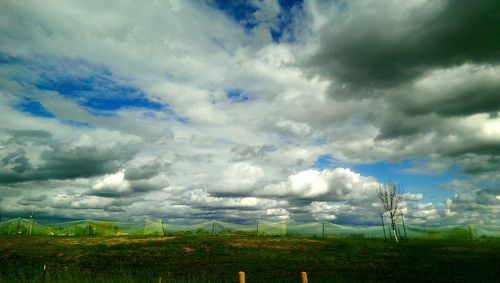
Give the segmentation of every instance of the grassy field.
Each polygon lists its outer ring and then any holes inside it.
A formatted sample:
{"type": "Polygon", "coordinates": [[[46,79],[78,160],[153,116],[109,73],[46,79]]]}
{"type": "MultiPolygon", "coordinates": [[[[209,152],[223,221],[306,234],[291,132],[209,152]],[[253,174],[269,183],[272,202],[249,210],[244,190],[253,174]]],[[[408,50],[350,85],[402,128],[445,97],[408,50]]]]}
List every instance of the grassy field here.
{"type": "Polygon", "coordinates": [[[28,237],[0,236],[0,282],[43,282],[43,264],[47,267],[45,282],[158,282],[160,275],[163,282],[238,282],[238,271],[246,271],[248,282],[300,282],[300,271],[307,271],[311,282],[497,282],[500,277],[500,239],[484,239],[473,241],[427,240],[411,240],[398,245],[378,239],[333,238],[245,237],[184,236],[147,238],[107,237],[28,237]]]}

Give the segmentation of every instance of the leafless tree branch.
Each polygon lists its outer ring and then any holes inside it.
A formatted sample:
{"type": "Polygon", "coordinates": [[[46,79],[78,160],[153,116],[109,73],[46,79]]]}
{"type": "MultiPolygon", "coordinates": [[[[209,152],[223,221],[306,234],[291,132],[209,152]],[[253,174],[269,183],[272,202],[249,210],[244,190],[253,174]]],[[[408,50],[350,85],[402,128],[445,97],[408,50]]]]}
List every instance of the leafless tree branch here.
{"type": "Polygon", "coordinates": [[[394,234],[396,241],[398,241],[395,233],[396,229],[396,222],[401,213],[402,188],[401,185],[393,182],[389,182],[384,184],[379,185],[377,189],[377,195],[381,202],[383,207],[384,211],[389,215],[391,223],[391,228],[394,234]]]}

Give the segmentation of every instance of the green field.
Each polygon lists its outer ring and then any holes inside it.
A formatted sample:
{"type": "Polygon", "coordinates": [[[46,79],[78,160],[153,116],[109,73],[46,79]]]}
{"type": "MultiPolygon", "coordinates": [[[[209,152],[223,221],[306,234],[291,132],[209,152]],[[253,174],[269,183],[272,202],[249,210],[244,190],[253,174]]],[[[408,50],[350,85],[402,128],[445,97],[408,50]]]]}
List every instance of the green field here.
{"type": "Polygon", "coordinates": [[[47,267],[45,282],[158,282],[160,276],[163,282],[237,282],[239,270],[247,273],[247,282],[300,282],[300,271],[307,271],[310,283],[321,282],[497,282],[500,277],[500,239],[487,238],[472,241],[433,239],[411,240],[397,244],[380,239],[344,238],[273,237],[185,235],[186,236],[129,238],[125,237],[96,237],[0,236],[0,282],[42,282],[44,277],[43,266],[47,267]]]}

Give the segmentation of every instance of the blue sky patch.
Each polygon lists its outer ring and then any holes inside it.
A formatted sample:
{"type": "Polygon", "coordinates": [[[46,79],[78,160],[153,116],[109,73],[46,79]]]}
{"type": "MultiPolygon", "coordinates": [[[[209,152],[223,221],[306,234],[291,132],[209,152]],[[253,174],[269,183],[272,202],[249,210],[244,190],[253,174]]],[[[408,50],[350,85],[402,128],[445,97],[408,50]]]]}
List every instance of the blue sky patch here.
{"type": "Polygon", "coordinates": [[[20,62],[20,59],[17,58],[0,52],[0,64],[15,64],[20,62]]]}
{"type": "Polygon", "coordinates": [[[428,161],[420,159],[406,159],[398,162],[384,161],[366,164],[351,164],[337,161],[333,156],[326,154],[318,157],[310,167],[321,171],[328,168],[347,167],[364,176],[374,176],[379,182],[384,183],[390,181],[398,182],[403,185],[404,192],[418,193],[422,193],[425,197],[434,200],[443,201],[454,193],[443,187],[443,184],[453,180],[464,180],[470,178],[461,174],[458,166],[452,166],[450,170],[440,173],[424,175],[418,175],[406,172],[404,169],[410,168],[416,164],[421,164],[428,161]]]}
{"type": "MultiPolygon", "coordinates": [[[[244,27],[246,31],[250,31],[261,23],[255,18],[254,13],[258,11],[258,7],[254,6],[248,1],[241,0],[235,1],[215,0],[215,7],[222,11],[237,22],[244,27]]],[[[281,11],[274,20],[273,23],[275,27],[270,29],[269,31],[274,42],[280,42],[284,40],[283,35],[289,30],[293,20],[292,9],[301,6],[303,2],[302,0],[279,0],[281,11]]],[[[295,41],[291,33],[287,33],[286,41],[295,41]]]]}
{"type": "Polygon", "coordinates": [[[254,28],[257,24],[253,17],[253,13],[257,11],[257,8],[246,1],[239,1],[215,0],[215,4],[216,8],[217,8],[225,13],[243,26],[246,30],[250,30],[254,28]]]}
{"type": "Polygon", "coordinates": [[[468,177],[460,174],[457,166],[452,167],[452,169],[442,173],[443,174],[425,175],[426,176],[406,173],[402,170],[408,168],[416,163],[414,159],[406,159],[398,162],[382,161],[376,163],[355,165],[353,166],[353,170],[365,176],[374,176],[379,182],[384,183],[390,181],[399,182],[403,187],[406,192],[419,193],[423,193],[426,197],[443,200],[453,194],[451,192],[445,189],[435,190],[443,184],[452,180],[459,179],[467,179],[468,177]]]}
{"type": "Polygon", "coordinates": [[[87,123],[88,122],[84,122],[73,120],[63,120],[62,123],[76,128],[88,128],[92,127],[91,124],[87,123]]]}
{"type": "MultiPolygon", "coordinates": [[[[189,118],[181,116],[166,103],[162,103],[151,100],[139,89],[113,79],[113,75],[106,67],[93,64],[81,59],[70,59],[51,57],[36,57],[32,60],[21,59],[6,55],[0,52],[0,64],[4,64],[24,66],[27,72],[17,74],[12,80],[23,84],[26,95],[20,103],[12,105],[15,109],[39,117],[55,118],[54,114],[49,111],[37,100],[36,95],[43,95],[36,90],[55,92],[64,97],[73,100],[83,107],[87,109],[90,114],[97,116],[114,116],[116,111],[122,109],[132,109],[136,108],[166,113],[171,118],[180,123],[185,124],[189,123],[189,118]]],[[[60,121],[73,126],[84,127],[90,126],[70,121],[60,121]]]]}
{"type": "Polygon", "coordinates": [[[314,168],[319,170],[323,170],[325,169],[334,167],[334,160],[332,156],[330,155],[321,155],[315,160],[312,166],[314,168]]]}
{"type": "Polygon", "coordinates": [[[144,108],[159,111],[163,109],[163,105],[159,103],[147,99],[144,94],[138,89],[125,85],[119,84],[107,77],[99,76],[81,77],[69,77],[46,79],[38,82],[34,85],[41,90],[54,91],[65,97],[76,99],[79,104],[92,110],[103,111],[113,111],[125,108],[144,108]]]}
{"type": "Polygon", "coordinates": [[[23,112],[28,113],[34,116],[41,117],[54,118],[55,116],[45,108],[37,101],[32,99],[26,98],[24,98],[24,101],[16,105],[15,104],[15,108],[23,112]]]}
{"type": "Polygon", "coordinates": [[[149,100],[141,95],[136,97],[120,97],[110,98],[105,96],[101,97],[91,97],[86,100],[82,105],[89,108],[99,110],[105,110],[110,111],[117,110],[123,108],[144,108],[159,111],[163,109],[163,106],[160,104],[149,100]]]}
{"type": "Polygon", "coordinates": [[[281,7],[281,10],[277,17],[277,26],[275,29],[271,29],[271,35],[274,42],[279,42],[283,41],[292,42],[296,42],[292,32],[288,32],[292,30],[291,26],[293,19],[292,10],[302,5],[304,1],[300,0],[280,0],[279,3],[281,7]],[[287,38],[282,37],[287,32],[287,38]]]}
{"type": "Polygon", "coordinates": [[[238,89],[231,89],[226,92],[227,97],[233,102],[245,102],[251,99],[251,97],[243,92],[242,90],[238,89]]]}

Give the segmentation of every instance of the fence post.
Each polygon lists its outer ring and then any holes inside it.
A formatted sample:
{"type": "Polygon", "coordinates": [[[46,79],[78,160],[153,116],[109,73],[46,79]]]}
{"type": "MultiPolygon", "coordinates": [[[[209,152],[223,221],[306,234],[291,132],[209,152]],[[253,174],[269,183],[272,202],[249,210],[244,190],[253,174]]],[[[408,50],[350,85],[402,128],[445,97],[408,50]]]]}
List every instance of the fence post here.
{"type": "Polygon", "coordinates": [[[308,279],[307,274],[306,272],[301,272],[301,282],[304,283],[308,283],[308,279]]]}
{"type": "Polygon", "coordinates": [[[469,232],[470,240],[472,241],[476,239],[477,239],[476,228],[475,226],[469,224],[469,225],[466,226],[469,228],[469,232]]]}
{"type": "MultiPolygon", "coordinates": [[[[160,222],[161,224],[163,235],[165,238],[166,234],[163,223],[163,219],[162,218],[160,222]]],[[[160,278],[161,280],[161,277],[160,278]]]]}
{"type": "Polygon", "coordinates": [[[214,235],[215,227],[215,220],[213,220],[212,223],[212,228],[211,232],[212,236],[214,235]]]}
{"type": "Polygon", "coordinates": [[[21,217],[18,218],[17,229],[16,233],[18,236],[19,232],[20,226],[21,217]]]}
{"type": "Polygon", "coordinates": [[[239,274],[239,283],[245,283],[245,273],[242,271],[240,271],[239,274]]]}
{"type": "Polygon", "coordinates": [[[256,223],[256,236],[260,235],[259,234],[259,221],[257,218],[256,223]]]}
{"type": "Polygon", "coordinates": [[[46,277],[47,268],[46,270],[46,264],[44,264],[43,268],[42,279],[42,283],[45,283],[46,277]]]}
{"type": "Polygon", "coordinates": [[[323,221],[322,226],[322,236],[324,239],[325,235],[325,224],[323,221]]]}
{"type": "Polygon", "coordinates": [[[32,235],[33,223],[33,210],[30,216],[29,227],[28,231],[28,235],[32,235]]]}

